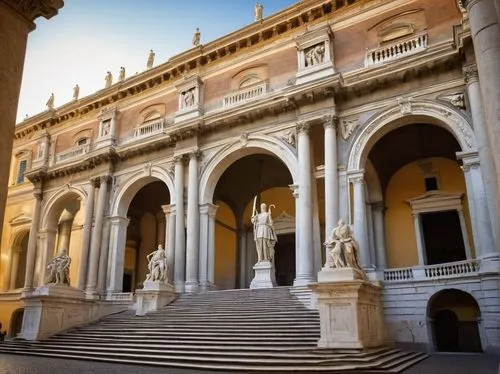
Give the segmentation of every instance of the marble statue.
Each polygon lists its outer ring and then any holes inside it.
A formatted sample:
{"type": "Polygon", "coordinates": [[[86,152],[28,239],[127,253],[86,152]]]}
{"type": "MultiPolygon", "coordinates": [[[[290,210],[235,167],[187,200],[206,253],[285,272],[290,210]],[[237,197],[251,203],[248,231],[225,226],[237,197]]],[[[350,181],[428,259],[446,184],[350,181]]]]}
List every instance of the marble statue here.
{"type": "Polygon", "coordinates": [[[55,100],[54,93],[52,93],[49,98],[46,104],[46,105],[49,110],[53,110],[54,108],[54,102],[55,100]]]}
{"type": "Polygon", "coordinates": [[[157,248],[158,249],[147,255],[148,265],[148,270],[149,272],[146,277],[146,281],[159,281],[168,282],[167,271],[167,265],[166,252],[160,243],[157,248]]]}
{"type": "Polygon", "coordinates": [[[313,66],[321,63],[324,61],[325,53],[325,48],[324,44],[319,44],[309,49],[305,54],[306,63],[306,67],[313,66]]]}
{"type": "Polygon", "coordinates": [[[147,67],[148,69],[152,68],[154,62],[155,54],[153,50],[151,48],[148,58],[147,63],[147,67]]]}
{"type": "Polygon", "coordinates": [[[195,46],[199,46],[200,44],[201,34],[198,27],[196,30],[193,36],[192,43],[195,46]]]}
{"type": "Polygon", "coordinates": [[[76,84],[73,89],[73,100],[78,100],[79,96],[80,89],[78,84],[76,84]]]}
{"type": "Polygon", "coordinates": [[[254,11],[255,21],[261,21],[263,17],[263,6],[261,3],[257,2],[255,6],[254,11]]]}
{"type": "Polygon", "coordinates": [[[195,103],[195,89],[191,89],[187,91],[186,91],[182,94],[183,104],[183,108],[185,108],[193,106],[195,103]]]}
{"type": "Polygon", "coordinates": [[[113,77],[111,72],[109,71],[108,71],[105,78],[105,88],[107,88],[111,86],[113,82],[113,77]]]}
{"type": "Polygon", "coordinates": [[[326,267],[331,268],[343,268],[350,267],[359,270],[364,273],[359,262],[359,246],[353,237],[350,226],[347,225],[342,219],[338,221],[338,226],[333,229],[330,237],[325,243],[328,249],[326,267]]]}
{"type": "MultiPolygon", "coordinates": [[[[265,261],[273,262],[274,258],[274,248],[277,241],[277,237],[274,229],[271,211],[268,212],[268,206],[264,203],[260,204],[261,210],[260,214],[257,212],[256,205],[256,199],[254,199],[254,206],[251,221],[254,226],[254,239],[256,244],[258,259],[258,263],[265,261]]],[[[272,203],[269,208],[274,207],[272,203]]]]}
{"type": "Polygon", "coordinates": [[[109,119],[108,121],[104,121],[102,125],[102,132],[101,136],[108,136],[110,133],[110,127],[111,125],[109,119]]]}
{"type": "Polygon", "coordinates": [[[118,77],[119,82],[121,82],[125,80],[125,69],[122,65],[122,67],[120,67],[119,78],[118,77]]]}
{"type": "Polygon", "coordinates": [[[47,270],[49,270],[49,274],[47,278],[46,284],[67,285],[69,286],[70,282],[69,274],[69,270],[71,262],[71,258],[67,254],[66,250],[62,249],[60,254],[52,259],[47,265],[47,270]]]}

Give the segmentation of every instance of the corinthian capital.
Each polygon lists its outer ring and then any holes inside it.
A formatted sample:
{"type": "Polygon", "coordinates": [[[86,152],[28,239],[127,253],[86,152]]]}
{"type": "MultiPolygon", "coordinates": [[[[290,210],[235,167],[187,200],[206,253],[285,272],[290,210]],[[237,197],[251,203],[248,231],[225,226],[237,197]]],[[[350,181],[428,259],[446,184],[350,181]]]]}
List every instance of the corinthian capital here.
{"type": "Polygon", "coordinates": [[[32,21],[41,16],[48,19],[58,14],[58,10],[64,6],[64,0],[0,0],[8,6],[16,11],[27,20],[32,21]]]}
{"type": "Polygon", "coordinates": [[[302,133],[309,134],[310,129],[310,125],[308,122],[302,121],[297,121],[296,124],[297,133],[302,133]]]}
{"type": "Polygon", "coordinates": [[[336,116],[329,114],[328,115],[324,115],[322,118],[322,122],[325,129],[328,128],[332,128],[336,129],[338,121],[338,119],[336,116]]]}
{"type": "Polygon", "coordinates": [[[465,79],[466,84],[477,82],[479,78],[478,74],[477,65],[473,64],[469,65],[467,65],[463,67],[464,81],[465,79]]]}

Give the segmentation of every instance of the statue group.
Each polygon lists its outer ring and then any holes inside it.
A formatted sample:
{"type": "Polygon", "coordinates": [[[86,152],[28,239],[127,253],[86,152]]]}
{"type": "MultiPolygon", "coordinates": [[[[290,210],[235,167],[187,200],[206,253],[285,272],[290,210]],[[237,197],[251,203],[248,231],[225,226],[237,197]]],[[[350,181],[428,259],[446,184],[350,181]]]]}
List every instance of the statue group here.
{"type": "Polygon", "coordinates": [[[359,262],[359,248],[358,243],[354,240],[350,226],[346,224],[343,220],[339,220],[338,226],[333,229],[330,237],[325,244],[327,248],[326,264],[326,268],[353,268],[363,272],[359,262]]]}
{"type": "Polygon", "coordinates": [[[49,272],[46,282],[46,284],[66,285],[70,285],[69,269],[71,262],[71,258],[67,254],[66,250],[62,249],[60,254],[52,259],[47,265],[47,269],[49,272]]]}
{"type": "Polygon", "coordinates": [[[147,255],[148,265],[148,270],[149,272],[146,277],[146,281],[160,281],[168,283],[168,271],[166,253],[161,244],[156,248],[158,249],[147,255]]]}
{"type": "Polygon", "coordinates": [[[324,44],[320,44],[311,48],[305,52],[305,57],[306,67],[317,65],[323,62],[324,60],[325,52],[325,48],[324,44]]]}
{"type": "Polygon", "coordinates": [[[253,212],[251,220],[254,226],[254,238],[256,245],[258,259],[258,263],[265,261],[274,262],[275,246],[277,242],[277,238],[274,227],[270,208],[275,206],[272,203],[269,207],[269,212],[267,206],[264,202],[260,205],[261,209],[260,214],[256,208],[256,200],[255,198],[253,212]]]}
{"type": "Polygon", "coordinates": [[[193,88],[189,90],[188,90],[183,93],[182,94],[182,98],[183,108],[187,108],[195,105],[195,89],[193,88]]]}

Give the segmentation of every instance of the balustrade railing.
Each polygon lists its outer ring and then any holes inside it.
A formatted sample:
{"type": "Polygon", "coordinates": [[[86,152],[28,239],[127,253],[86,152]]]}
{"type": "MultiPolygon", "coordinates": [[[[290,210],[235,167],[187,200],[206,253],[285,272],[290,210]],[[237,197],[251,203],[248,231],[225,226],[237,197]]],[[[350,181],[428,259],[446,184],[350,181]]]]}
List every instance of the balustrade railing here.
{"type": "Polygon", "coordinates": [[[56,163],[60,163],[69,161],[76,158],[88,153],[90,150],[91,146],[90,142],[85,144],[76,146],[64,151],[60,152],[56,154],[56,163]]]}
{"type": "Polygon", "coordinates": [[[133,139],[140,139],[152,136],[158,134],[163,133],[166,125],[166,121],[162,117],[162,119],[146,123],[139,126],[135,128],[134,132],[133,139]]]}
{"type": "Polygon", "coordinates": [[[246,88],[230,94],[224,97],[223,102],[223,107],[227,107],[240,104],[254,99],[259,97],[267,93],[267,86],[266,82],[261,84],[257,85],[246,88]]]}
{"type": "Polygon", "coordinates": [[[444,279],[468,276],[472,276],[477,274],[480,266],[480,261],[478,260],[472,259],[470,260],[432,265],[419,266],[406,268],[397,268],[384,270],[384,281],[389,282],[420,281],[427,280],[444,279]]]}
{"type": "Polygon", "coordinates": [[[106,301],[123,302],[127,303],[129,302],[133,302],[134,298],[134,294],[132,293],[108,293],[106,296],[106,301]]]}
{"type": "Polygon", "coordinates": [[[389,44],[384,45],[372,50],[367,51],[365,62],[365,66],[369,66],[383,63],[397,59],[420,52],[426,49],[428,38],[426,33],[424,33],[412,37],[412,38],[403,40],[389,44]]]}

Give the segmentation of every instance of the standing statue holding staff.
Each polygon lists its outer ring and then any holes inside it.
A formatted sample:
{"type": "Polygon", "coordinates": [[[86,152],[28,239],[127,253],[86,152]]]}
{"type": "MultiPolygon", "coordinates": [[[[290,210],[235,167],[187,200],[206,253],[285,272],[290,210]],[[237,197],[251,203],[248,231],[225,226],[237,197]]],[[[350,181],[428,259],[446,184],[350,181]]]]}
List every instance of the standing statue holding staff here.
{"type": "Polygon", "coordinates": [[[256,207],[257,199],[257,195],[254,199],[254,201],[251,221],[254,226],[254,239],[256,244],[258,259],[258,263],[265,261],[270,261],[271,263],[274,259],[274,248],[277,241],[277,237],[274,229],[271,211],[271,207],[275,208],[274,204],[269,204],[269,213],[267,205],[264,203],[260,204],[261,210],[259,214],[256,207]]]}

